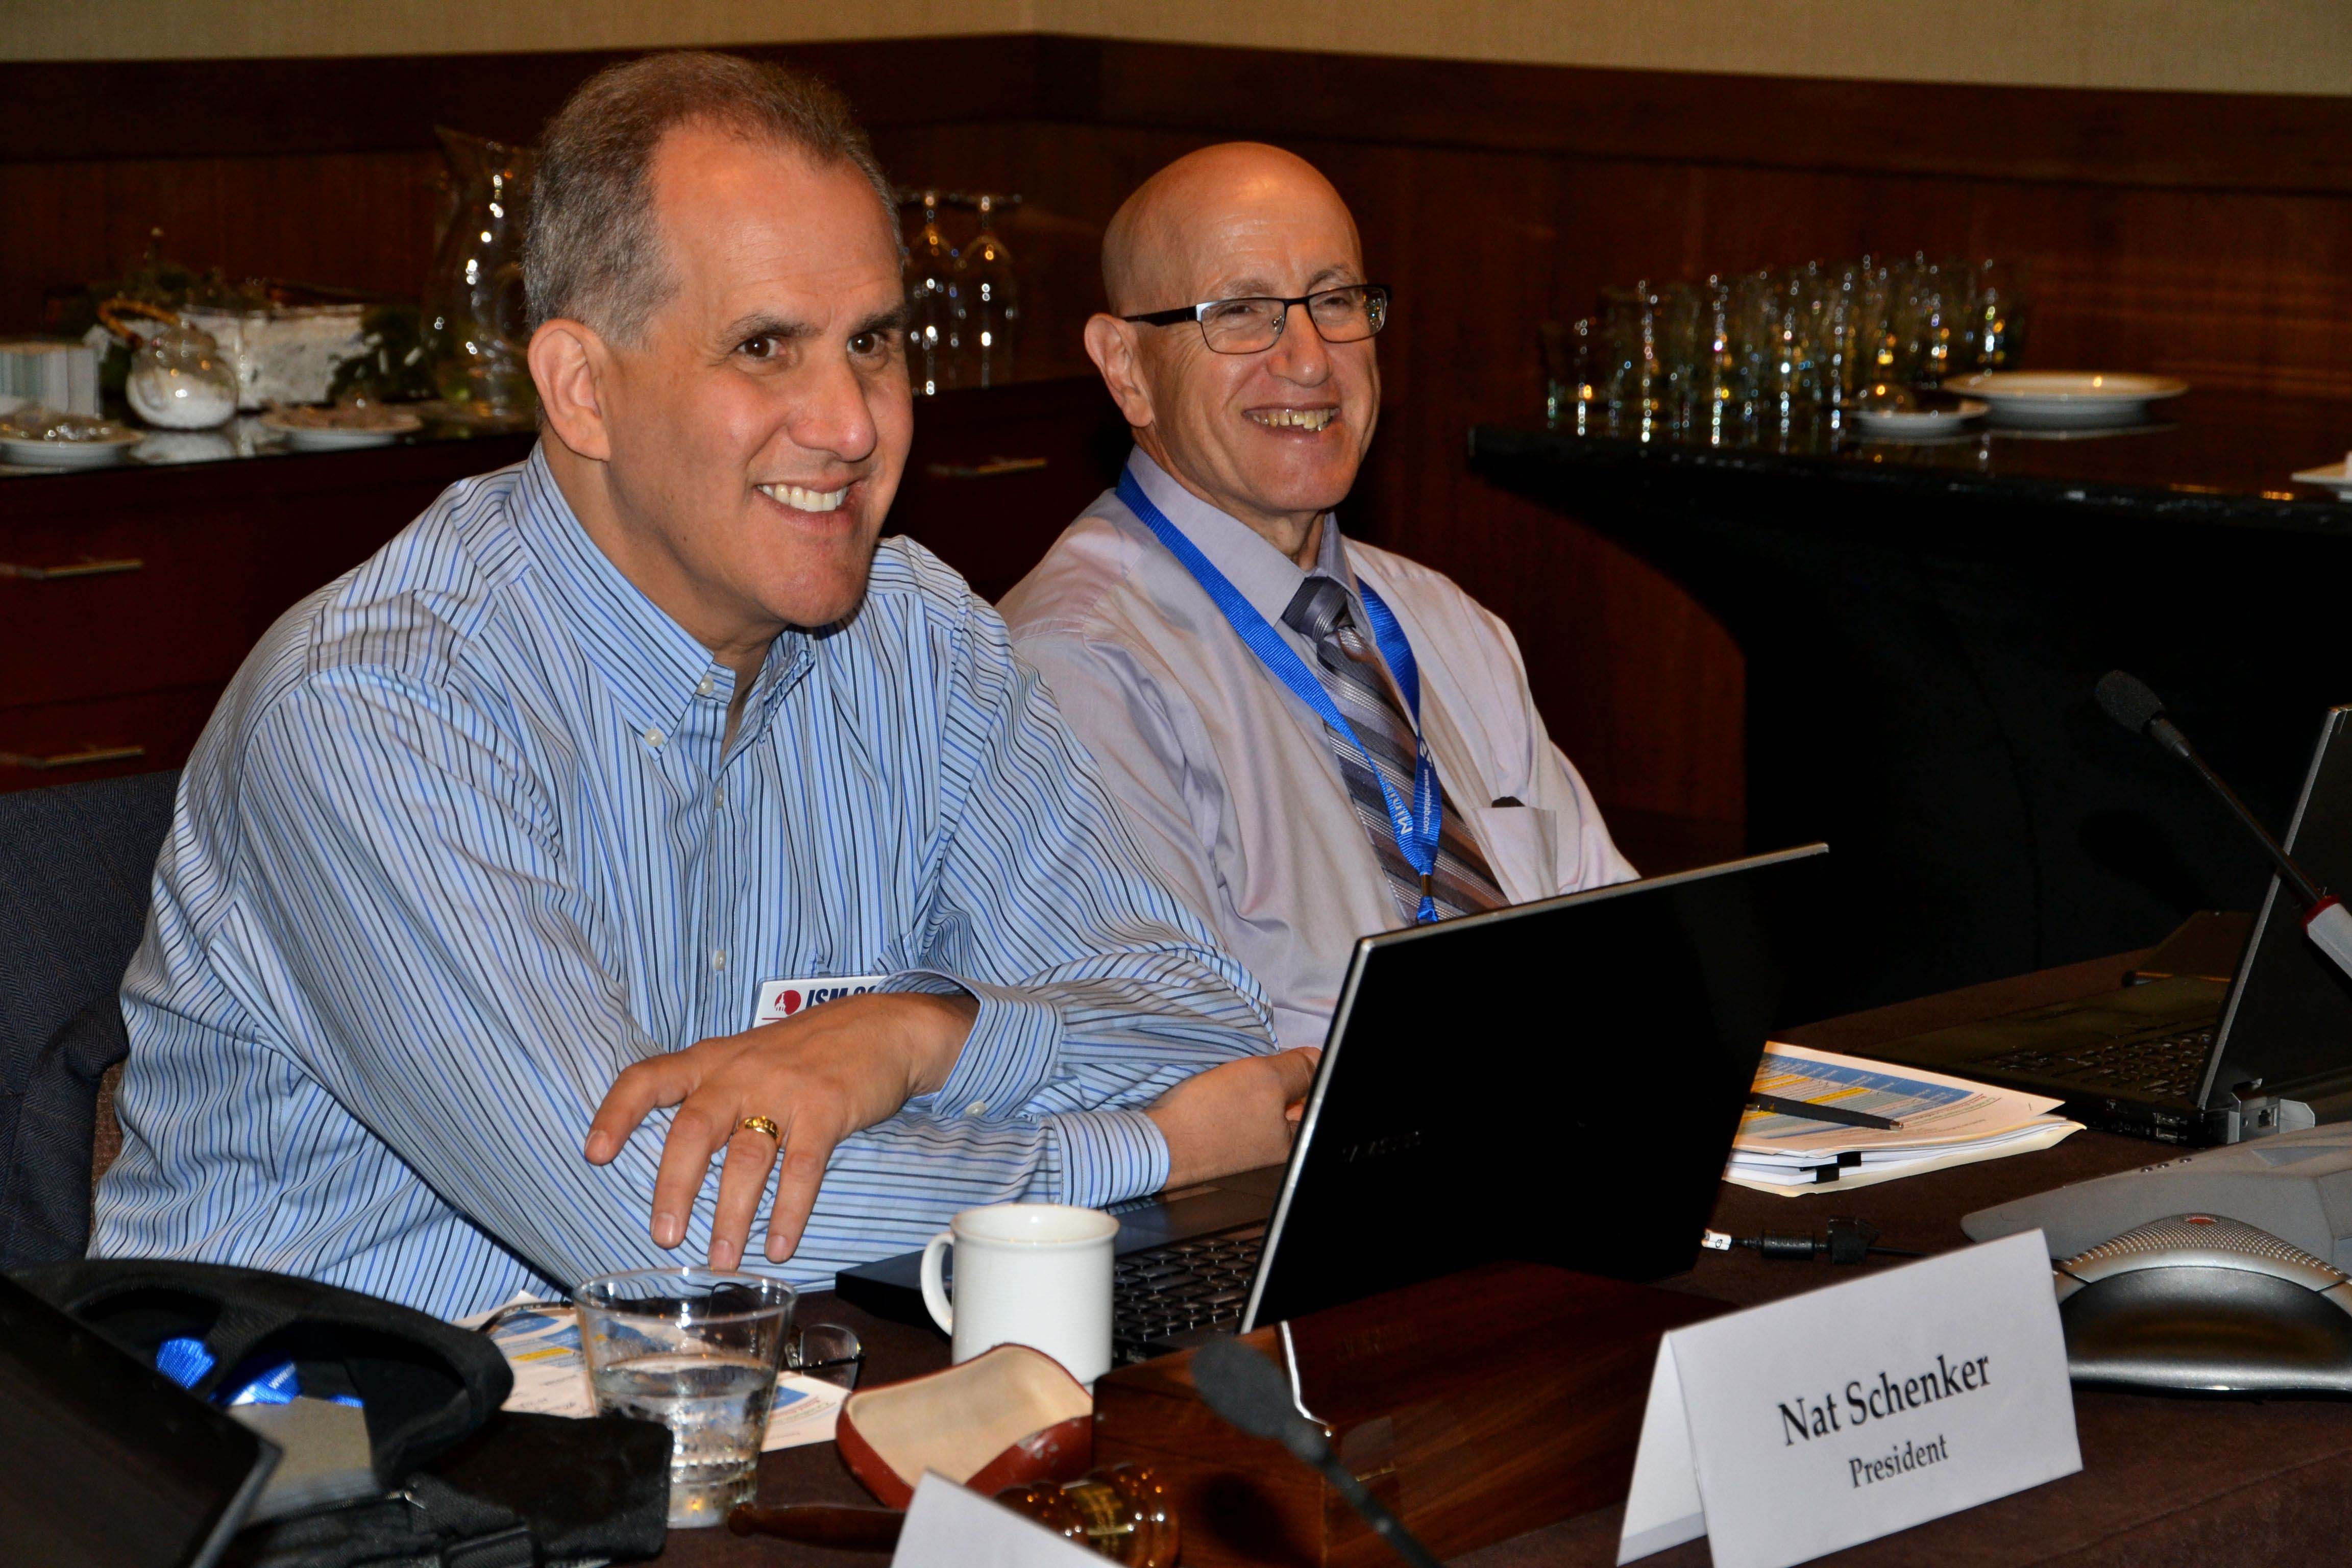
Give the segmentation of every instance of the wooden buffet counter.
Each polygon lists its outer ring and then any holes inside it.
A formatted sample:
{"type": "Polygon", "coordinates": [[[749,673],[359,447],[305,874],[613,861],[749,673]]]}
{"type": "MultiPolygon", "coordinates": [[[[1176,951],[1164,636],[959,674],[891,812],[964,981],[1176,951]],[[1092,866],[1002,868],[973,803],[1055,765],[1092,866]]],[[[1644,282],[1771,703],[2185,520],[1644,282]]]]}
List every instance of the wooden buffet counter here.
{"type": "MultiPolygon", "coordinates": [[[[267,627],[294,602],[365,559],[457,479],[520,460],[533,441],[527,435],[429,437],[373,450],[300,454],[272,447],[214,460],[0,474],[0,791],[176,766],[184,759],[229,679],[267,627]]],[[[1126,450],[1126,428],[1091,374],[948,394],[918,402],[915,446],[888,528],[926,542],[992,600],[1013,584],[1067,522],[1113,480],[1126,450]]]]}

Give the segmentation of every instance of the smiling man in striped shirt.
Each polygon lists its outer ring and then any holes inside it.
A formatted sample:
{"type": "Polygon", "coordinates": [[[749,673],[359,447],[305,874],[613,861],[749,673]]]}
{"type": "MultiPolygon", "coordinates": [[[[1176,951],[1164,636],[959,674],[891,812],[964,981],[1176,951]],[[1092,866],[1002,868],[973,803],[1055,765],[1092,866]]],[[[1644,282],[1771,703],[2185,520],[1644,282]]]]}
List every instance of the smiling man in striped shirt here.
{"type": "Polygon", "coordinates": [[[1271,1050],[1263,994],[1147,868],[1087,762],[986,606],[919,546],[877,539],[910,439],[898,232],[887,184],[836,96],[800,78],[722,57],[677,54],[616,68],[586,85],[550,125],[527,261],[543,439],[526,464],[458,484],[373,559],[289,612],[247,660],[191,759],[157,875],[154,916],[126,983],[125,1151],[100,1187],[94,1253],[202,1258],[310,1275],[455,1316],[619,1267],[742,1258],[772,1182],[767,1260],[799,1281],[919,1244],[959,1207],[1024,1196],[1094,1205],[1279,1158],[1309,1059],[1271,1050]],[[814,989],[859,991],[763,1026],[761,999],[814,989]]]}

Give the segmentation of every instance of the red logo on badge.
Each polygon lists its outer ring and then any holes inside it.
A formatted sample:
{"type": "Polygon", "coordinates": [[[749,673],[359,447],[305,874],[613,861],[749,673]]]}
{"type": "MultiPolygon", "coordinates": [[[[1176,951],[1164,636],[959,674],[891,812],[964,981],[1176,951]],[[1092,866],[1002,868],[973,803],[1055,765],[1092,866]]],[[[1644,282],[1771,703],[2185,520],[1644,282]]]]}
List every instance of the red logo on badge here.
{"type": "Polygon", "coordinates": [[[782,1013],[788,1016],[799,1010],[803,1004],[803,997],[801,992],[788,989],[782,993],[780,999],[782,1013]]]}

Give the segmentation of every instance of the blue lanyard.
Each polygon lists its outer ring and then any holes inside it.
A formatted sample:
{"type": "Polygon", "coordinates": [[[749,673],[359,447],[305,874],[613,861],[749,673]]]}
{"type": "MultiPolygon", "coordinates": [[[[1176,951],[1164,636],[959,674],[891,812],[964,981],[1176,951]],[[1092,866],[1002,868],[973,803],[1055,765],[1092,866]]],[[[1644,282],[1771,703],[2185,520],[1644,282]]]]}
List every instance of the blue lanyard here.
{"type": "MultiPolygon", "coordinates": [[[[1355,748],[1382,794],[1397,850],[1421,878],[1422,899],[1414,919],[1423,923],[1439,919],[1433,896],[1436,852],[1442,829],[1443,799],[1428,749],[1417,734],[1413,800],[1409,810],[1318,678],[1193,542],[1171,524],[1129,471],[1121,474],[1116,493],[1202,586],[1244,642],[1279,681],[1355,748]]],[[[1358,587],[1377,643],[1418,726],[1419,689],[1417,665],[1408,639],[1392,613],[1370,584],[1360,581],[1358,587]]]]}

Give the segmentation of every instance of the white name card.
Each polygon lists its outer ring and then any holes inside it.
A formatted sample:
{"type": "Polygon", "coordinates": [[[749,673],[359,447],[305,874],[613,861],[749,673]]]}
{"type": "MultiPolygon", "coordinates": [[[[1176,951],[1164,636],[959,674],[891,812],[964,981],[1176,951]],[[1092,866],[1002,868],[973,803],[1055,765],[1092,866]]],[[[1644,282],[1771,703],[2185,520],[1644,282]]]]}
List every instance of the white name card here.
{"type": "Polygon", "coordinates": [[[1100,1568],[1105,1560],[1049,1529],[932,1471],[920,1478],[907,1511],[891,1568],[1100,1568]]]}
{"type": "Polygon", "coordinates": [[[1667,1333],[1656,1363],[1617,1557],[1620,1565],[1706,1534],[1716,1568],[1782,1568],[2076,1472],[2082,1468],[2063,1342],[2044,1241],[2038,1230],[1886,1270],[1667,1333]]]}

